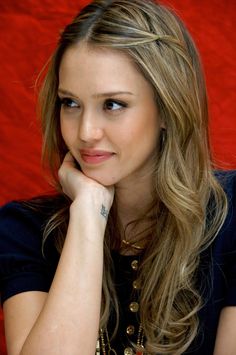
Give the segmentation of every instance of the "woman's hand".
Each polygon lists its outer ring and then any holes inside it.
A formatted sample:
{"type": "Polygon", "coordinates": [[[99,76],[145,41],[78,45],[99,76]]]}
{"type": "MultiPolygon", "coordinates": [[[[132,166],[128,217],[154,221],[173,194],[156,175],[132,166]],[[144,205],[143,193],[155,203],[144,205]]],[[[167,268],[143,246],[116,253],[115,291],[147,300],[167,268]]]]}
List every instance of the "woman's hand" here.
{"type": "Polygon", "coordinates": [[[111,206],[113,202],[114,194],[114,186],[106,187],[100,184],[94,180],[84,175],[76,166],[74,158],[69,151],[66,155],[58,173],[60,183],[63,191],[76,205],[77,200],[80,206],[83,206],[83,209],[87,209],[87,206],[90,211],[94,209],[99,210],[100,215],[102,215],[106,220],[111,206]]]}

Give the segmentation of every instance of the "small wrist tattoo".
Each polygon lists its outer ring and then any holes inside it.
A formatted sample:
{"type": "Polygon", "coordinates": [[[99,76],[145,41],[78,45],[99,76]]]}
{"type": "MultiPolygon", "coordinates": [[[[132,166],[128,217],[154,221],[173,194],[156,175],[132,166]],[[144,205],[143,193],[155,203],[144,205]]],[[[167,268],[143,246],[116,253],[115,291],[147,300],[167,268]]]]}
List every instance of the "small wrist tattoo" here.
{"type": "Polygon", "coordinates": [[[103,217],[107,220],[108,218],[108,211],[102,203],[101,211],[100,212],[103,217]]]}

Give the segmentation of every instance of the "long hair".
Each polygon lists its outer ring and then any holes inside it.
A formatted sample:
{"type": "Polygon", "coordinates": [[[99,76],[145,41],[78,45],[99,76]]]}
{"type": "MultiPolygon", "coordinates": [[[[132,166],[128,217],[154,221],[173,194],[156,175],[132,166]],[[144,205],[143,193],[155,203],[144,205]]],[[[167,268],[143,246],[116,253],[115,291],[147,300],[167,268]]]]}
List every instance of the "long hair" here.
{"type": "MultiPolygon", "coordinates": [[[[181,354],[187,349],[197,334],[198,326],[197,314],[202,305],[201,296],[196,288],[196,277],[200,254],[214,239],[226,216],[227,204],[225,194],[213,174],[208,139],[208,113],[206,89],[199,56],[192,39],[181,20],[169,9],[152,1],[134,0],[95,0],[83,9],[65,29],[61,36],[57,49],[52,57],[40,96],[43,133],[44,137],[43,152],[44,159],[49,162],[56,186],[60,190],[56,173],[67,151],[60,132],[60,104],[57,96],[59,67],[65,51],[83,41],[92,46],[121,51],[129,56],[146,79],[153,87],[161,121],[165,123],[165,139],[158,152],[154,171],[155,191],[153,206],[155,217],[149,242],[144,254],[139,275],[142,286],[140,294],[140,318],[146,338],[145,350],[152,353],[171,354],[181,354]]],[[[112,277],[110,252],[117,238],[115,234],[116,212],[114,207],[108,221],[105,238],[105,246],[103,288],[103,298],[100,323],[102,327],[107,325],[112,306],[118,312],[118,303],[112,277]]],[[[57,246],[61,252],[67,228],[69,201],[65,199],[62,206],[51,217],[45,231],[45,239],[53,232],[57,246]]]]}

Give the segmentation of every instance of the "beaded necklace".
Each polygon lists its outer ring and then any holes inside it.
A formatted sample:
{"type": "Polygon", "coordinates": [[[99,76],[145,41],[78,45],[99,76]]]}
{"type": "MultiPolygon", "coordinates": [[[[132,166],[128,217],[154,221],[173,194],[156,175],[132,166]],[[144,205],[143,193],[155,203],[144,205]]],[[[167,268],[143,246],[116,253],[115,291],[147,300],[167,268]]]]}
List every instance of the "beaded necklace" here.
{"type": "MultiPolygon", "coordinates": [[[[104,329],[100,329],[100,338],[97,342],[96,353],[96,355],[118,355],[116,351],[111,347],[110,341],[107,329],[103,330],[104,329]],[[105,338],[106,336],[106,340],[105,342],[105,338]]],[[[138,349],[135,354],[134,351],[131,347],[126,347],[124,350],[124,355],[135,355],[133,354],[139,355],[143,355],[144,353],[144,344],[143,346],[144,340],[144,334],[143,329],[141,324],[140,324],[138,332],[137,341],[137,349],[138,349]]]]}

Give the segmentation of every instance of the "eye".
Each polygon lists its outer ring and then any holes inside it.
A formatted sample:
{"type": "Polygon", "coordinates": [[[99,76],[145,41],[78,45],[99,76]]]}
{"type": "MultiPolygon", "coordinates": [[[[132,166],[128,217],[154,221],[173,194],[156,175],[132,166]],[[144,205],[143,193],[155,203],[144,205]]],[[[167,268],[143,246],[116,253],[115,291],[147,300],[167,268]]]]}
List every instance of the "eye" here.
{"type": "Polygon", "coordinates": [[[116,111],[121,110],[126,107],[127,107],[127,104],[123,102],[111,99],[107,99],[104,104],[104,109],[110,111],[116,111]]]}
{"type": "Polygon", "coordinates": [[[59,98],[60,103],[61,107],[66,108],[72,109],[75,108],[79,108],[79,104],[75,101],[73,99],[64,97],[65,98],[59,98]]]}

